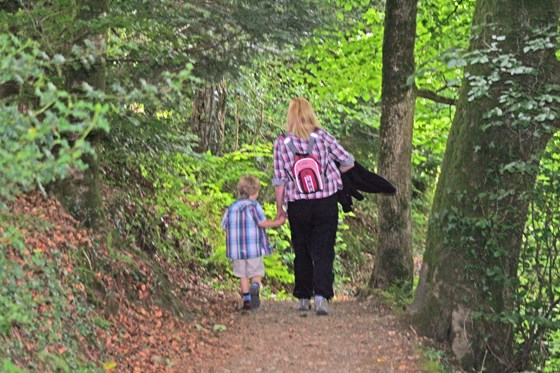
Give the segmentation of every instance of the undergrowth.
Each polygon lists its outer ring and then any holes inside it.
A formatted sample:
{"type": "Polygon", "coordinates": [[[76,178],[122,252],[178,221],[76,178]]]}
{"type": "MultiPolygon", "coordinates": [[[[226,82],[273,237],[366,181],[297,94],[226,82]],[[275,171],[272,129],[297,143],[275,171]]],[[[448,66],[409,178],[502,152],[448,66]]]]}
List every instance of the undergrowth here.
{"type": "Polygon", "coordinates": [[[97,345],[92,318],[92,309],[86,300],[84,288],[72,263],[63,251],[54,248],[53,241],[63,245],[67,237],[53,236],[50,242],[44,239],[52,228],[42,220],[30,221],[18,213],[1,212],[0,221],[0,285],[0,360],[2,364],[2,371],[12,372],[27,371],[58,371],[62,372],[93,371],[97,368],[90,361],[90,347],[97,345]]]}

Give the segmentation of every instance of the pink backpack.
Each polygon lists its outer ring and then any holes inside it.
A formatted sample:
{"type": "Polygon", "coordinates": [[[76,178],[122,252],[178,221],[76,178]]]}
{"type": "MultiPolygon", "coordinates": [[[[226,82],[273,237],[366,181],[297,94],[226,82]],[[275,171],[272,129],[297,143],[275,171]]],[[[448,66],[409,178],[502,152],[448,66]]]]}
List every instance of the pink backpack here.
{"type": "Polygon", "coordinates": [[[295,162],[293,166],[293,173],[298,191],[305,194],[314,193],[323,190],[323,185],[322,174],[319,162],[311,154],[314,145],[318,134],[311,133],[308,143],[307,151],[304,153],[299,152],[289,137],[285,136],[284,142],[295,155],[295,162]]]}

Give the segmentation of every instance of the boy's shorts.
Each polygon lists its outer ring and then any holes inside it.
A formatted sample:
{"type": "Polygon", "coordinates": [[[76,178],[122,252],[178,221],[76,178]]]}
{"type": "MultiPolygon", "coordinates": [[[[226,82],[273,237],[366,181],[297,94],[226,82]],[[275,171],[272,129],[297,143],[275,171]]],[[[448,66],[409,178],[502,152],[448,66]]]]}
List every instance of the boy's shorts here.
{"type": "Polygon", "coordinates": [[[257,258],[245,259],[237,259],[233,260],[233,273],[235,277],[242,278],[251,278],[257,276],[264,276],[265,272],[263,258],[258,256],[257,258]]]}

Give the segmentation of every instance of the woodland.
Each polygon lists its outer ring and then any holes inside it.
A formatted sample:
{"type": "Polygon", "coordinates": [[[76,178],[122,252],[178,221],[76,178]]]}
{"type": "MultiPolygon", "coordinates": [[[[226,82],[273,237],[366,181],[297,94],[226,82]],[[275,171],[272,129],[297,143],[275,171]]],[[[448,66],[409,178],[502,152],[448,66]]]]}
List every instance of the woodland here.
{"type": "MultiPolygon", "coordinates": [[[[398,188],[394,197],[367,193],[362,201],[354,198],[351,212],[340,211],[335,267],[337,295],[347,297],[377,297],[390,303],[413,331],[435,345],[424,350],[437,364],[427,371],[502,372],[560,372],[560,57],[560,2],[556,0],[156,0],[0,0],[0,372],[63,371],[127,371],[126,353],[144,344],[165,345],[187,360],[199,341],[194,334],[176,334],[179,326],[163,320],[192,320],[209,312],[200,304],[217,304],[232,296],[239,303],[238,285],[225,254],[225,236],[220,224],[224,210],[235,200],[238,177],[249,173],[261,179],[260,201],[269,219],[276,215],[272,182],[272,143],[284,130],[289,99],[303,95],[313,104],[320,122],[360,163],[391,181],[398,188]],[[167,330],[166,341],[133,339],[125,326],[149,322],[167,330]],[[121,348],[120,359],[109,352],[121,348]],[[193,348],[181,350],[186,340],[193,348]]],[[[293,259],[288,224],[268,231],[275,253],[265,258],[264,299],[292,299],[293,259]]],[[[208,326],[193,322],[194,333],[220,333],[222,325],[208,326]]],[[[163,361],[137,371],[160,371],[163,361]]]]}

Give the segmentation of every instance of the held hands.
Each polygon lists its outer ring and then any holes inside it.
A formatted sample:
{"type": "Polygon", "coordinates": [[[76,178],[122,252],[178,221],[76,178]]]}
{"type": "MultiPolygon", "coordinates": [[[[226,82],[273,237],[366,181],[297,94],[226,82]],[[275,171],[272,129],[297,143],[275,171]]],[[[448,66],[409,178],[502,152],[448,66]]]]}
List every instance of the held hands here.
{"type": "Polygon", "coordinates": [[[277,207],[277,213],[276,217],[277,221],[280,217],[284,217],[284,222],[287,215],[287,213],[285,211],[283,206],[279,207],[277,207]]]}
{"type": "Polygon", "coordinates": [[[279,207],[277,207],[277,213],[276,217],[274,221],[275,227],[278,227],[282,225],[286,222],[287,215],[285,211],[284,210],[283,206],[279,207]]]}
{"type": "Polygon", "coordinates": [[[286,215],[284,214],[279,214],[281,215],[277,216],[274,222],[275,222],[275,226],[279,227],[279,226],[283,225],[286,221],[286,215]]]}

